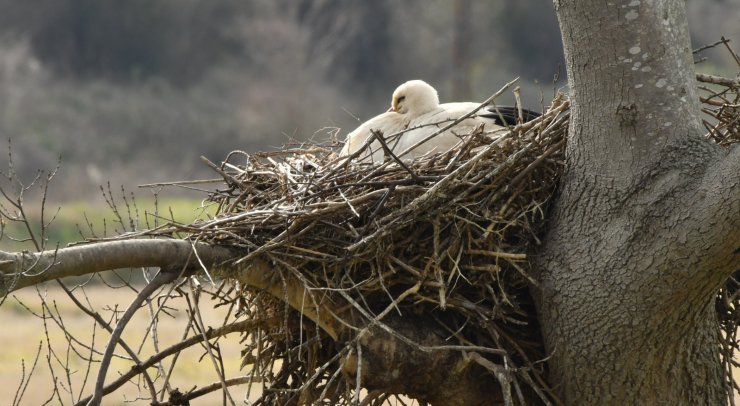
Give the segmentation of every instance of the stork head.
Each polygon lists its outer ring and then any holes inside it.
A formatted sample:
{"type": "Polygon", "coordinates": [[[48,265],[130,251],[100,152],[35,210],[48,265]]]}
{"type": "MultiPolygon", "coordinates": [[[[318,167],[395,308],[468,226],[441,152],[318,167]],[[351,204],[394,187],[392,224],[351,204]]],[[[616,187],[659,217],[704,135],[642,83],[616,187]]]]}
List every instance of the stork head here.
{"type": "Polygon", "coordinates": [[[388,111],[392,111],[402,114],[408,114],[412,116],[417,116],[426,113],[435,109],[439,106],[439,100],[437,92],[431,85],[421,80],[412,80],[404,83],[397,88],[393,94],[391,107],[388,111]]]}

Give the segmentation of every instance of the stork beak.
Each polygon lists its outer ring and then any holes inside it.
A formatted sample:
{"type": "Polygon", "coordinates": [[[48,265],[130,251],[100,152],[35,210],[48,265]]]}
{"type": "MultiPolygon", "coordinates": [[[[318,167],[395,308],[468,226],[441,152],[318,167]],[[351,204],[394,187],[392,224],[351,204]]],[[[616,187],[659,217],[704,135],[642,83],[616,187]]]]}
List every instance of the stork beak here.
{"type": "Polygon", "coordinates": [[[392,105],[387,111],[388,112],[395,112],[395,110],[392,105]]]}

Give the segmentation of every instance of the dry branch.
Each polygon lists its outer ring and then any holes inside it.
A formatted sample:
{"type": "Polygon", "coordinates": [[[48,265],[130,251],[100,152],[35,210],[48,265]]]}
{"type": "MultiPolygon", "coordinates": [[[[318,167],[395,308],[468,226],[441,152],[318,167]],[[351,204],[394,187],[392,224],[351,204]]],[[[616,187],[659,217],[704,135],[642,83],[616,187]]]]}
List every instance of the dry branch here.
{"type": "Polygon", "coordinates": [[[215,192],[211,198],[221,209],[213,220],[159,231],[191,233],[198,241],[241,248],[244,254],[230,266],[216,269],[217,276],[237,282],[242,289],[234,297],[250,315],[265,322],[245,335],[247,346],[245,362],[272,384],[260,402],[280,405],[292,399],[333,399],[336,404],[351,403],[358,392],[345,389],[358,387],[408,394],[440,404],[456,404],[443,394],[472,383],[464,380],[446,384],[429,385],[428,379],[410,380],[387,388],[388,366],[393,353],[377,354],[377,348],[360,349],[371,335],[377,345],[404,349],[415,357],[417,366],[447,364],[476,365],[487,379],[477,382],[493,389],[502,383],[510,393],[522,393],[521,388],[536,385],[527,396],[549,401],[539,360],[544,357],[530,299],[527,255],[532,247],[563,164],[568,103],[559,97],[541,118],[511,128],[491,142],[489,134],[474,132],[454,151],[401,164],[396,158],[377,166],[336,159],[333,149],[310,148],[278,154],[234,154],[216,170],[224,177],[226,188],[215,192]],[[464,355],[471,351],[501,368],[494,375],[464,355]],[[418,331],[429,330],[428,316],[433,317],[434,347],[418,342],[418,331]],[[293,359],[274,376],[274,359],[293,359]],[[272,348],[271,356],[252,356],[256,348],[272,348]],[[282,378],[282,372],[291,376],[290,384],[282,378]]]}
{"type": "MultiPolygon", "coordinates": [[[[214,168],[224,183],[208,197],[220,207],[216,218],[192,224],[171,224],[140,235],[169,238],[174,233],[188,233],[189,239],[131,239],[77,246],[39,254],[0,253],[4,293],[55,278],[131,266],[160,266],[171,272],[207,270],[207,274],[233,283],[224,300],[235,305],[245,319],[243,363],[250,378],[224,379],[216,385],[260,382],[265,390],[256,405],[316,403],[351,404],[359,399],[358,386],[371,391],[364,403],[378,404],[391,393],[403,393],[438,404],[468,404],[463,392],[492,391],[483,397],[510,404],[531,401],[557,404],[545,382],[542,344],[530,294],[529,255],[534,250],[563,166],[569,103],[558,96],[539,119],[512,127],[491,143],[490,134],[473,133],[453,151],[409,162],[390,160],[379,166],[338,159],[333,149],[315,146],[251,155],[236,151],[214,168]],[[406,373],[401,381],[390,374],[395,366],[426,373],[406,373]],[[448,382],[436,372],[476,370],[456,375],[459,379],[448,382]]],[[[702,95],[708,138],[725,147],[740,141],[737,80],[698,75],[698,79],[715,87],[702,95]]],[[[735,348],[740,304],[737,284],[733,280],[721,291],[716,304],[726,339],[723,354],[730,385],[735,385],[729,372],[735,348]]],[[[121,384],[120,379],[101,390],[106,393],[121,384]]]]}
{"type": "Polygon", "coordinates": [[[115,269],[137,267],[161,267],[180,272],[186,265],[193,267],[194,261],[193,249],[197,250],[199,256],[210,266],[228,261],[236,255],[234,249],[206,244],[194,244],[189,241],[169,239],[133,239],[80,245],[72,247],[38,253],[23,252],[15,253],[0,252],[0,271],[2,275],[2,285],[0,291],[3,296],[10,292],[47,281],[72,276],[80,276],[115,269]]]}

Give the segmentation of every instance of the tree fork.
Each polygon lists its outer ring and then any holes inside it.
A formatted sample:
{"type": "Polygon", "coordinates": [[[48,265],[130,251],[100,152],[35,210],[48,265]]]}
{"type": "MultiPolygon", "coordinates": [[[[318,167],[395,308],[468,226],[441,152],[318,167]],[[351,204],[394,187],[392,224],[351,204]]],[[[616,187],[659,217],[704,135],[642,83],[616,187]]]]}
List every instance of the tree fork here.
{"type": "Polygon", "coordinates": [[[683,0],[599,3],[562,0],[555,2],[565,48],[572,103],[566,160],[568,164],[550,219],[549,231],[537,256],[539,288],[533,290],[544,337],[550,358],[551,383],[559,389],[562,400],[568,405],[675,404],[722,404],[726,397],[720,365],[716,318],[712,303],[717,290],[740,262],[740,147],[727,151],[702,138],[698,98],[683,0]]]}

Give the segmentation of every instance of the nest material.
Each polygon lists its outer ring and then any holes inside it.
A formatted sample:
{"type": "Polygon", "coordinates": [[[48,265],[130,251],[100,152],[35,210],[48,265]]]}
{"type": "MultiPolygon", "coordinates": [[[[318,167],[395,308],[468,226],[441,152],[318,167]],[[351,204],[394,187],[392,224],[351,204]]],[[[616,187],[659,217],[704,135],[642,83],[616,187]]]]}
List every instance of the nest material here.
{"type": "MultiPolygon", "coordinates": [[[[503,351],[475,353],[492,376],[504,369],[507,377],[496,376],[505,394],[531,392],[545,403],[558,402],[549,394],[541,361],[545,356],[528,288],[532,285],[527,255],[535,245],[564,164],[565,141],[568,125],[568,103],[558,96],[541,118],[510,128],[509,132],[492,142],[482,131],[470,135],[463,145],[447,153],[404,163],[390,158],[381,165],[357,164],[350,159],[338,158],[332,148],[318,146],[251,155],[240,151],[232,152],[218,169],[227,186],[210,196],[219,206],[217,219],[197,226],[199,240],[242,247],[246,253],[240,262],[267,261],[287,299],[292,281],[300,282],[305,302],[330,307],[347,334],[337,338],[310,322],[284,300],[247,286],[237,289],[232,297],[258,324],[245,334],[244,362],[263,383],[263,395],[256,404],[295,404],[306,403],[349,404],[359,396],[360,381],[347,371],[364,327],[381,324],[389,314],[435,320],[447,343],[469,349],[489,348],[503,351]]],[[[710,138],[725,146],[740,140],[737,87],[703,98],[710,138]]],[[[738,323],[738,288],[729,285],[719,294],[718,307],[725,333],[725,363],[730,368],[736,346],[735,333],[738,323]]],[[[367,404],[381,404],[385,396],[378,396],[367,404]]]]}
{"type": "MultiPolygon", "coordinates": [[[[702,109],[704,116],[701,120],[707,131],[706,137],[725,147],[740,142],[740,75],[733,80],[703,75],[699,75],[702,109]]],[[[740,325],[740,266],[718,292],[715,302],[715,307],[720,326],[721,336],[721,355],[729,402],[733,405],[735,394],[740,394],[740,382],[736,377],[735,370],[740,366],[737,357],[740,347],[738,332],[740,325]]],[[[731,49],[731,53],[740,67],[740,60],[731,49]]]]}
{"type": "MultiPolygon", "coordinates": [[[[528,289],[530,282],[527,253],[536,239],[563,164],[568,102],[558,98],[542,118],[517,126],[493,142],[483,130],[470,135],[464,145],[445,154],[403,163],[389,158],[383,165],[357,164],[351,159],[337,157],[332,148],[316,147],[250,155],[234,151],[219,170],[229,185],[211,198],[219,204],[218,217],[211,224],[201,225],[200,240],[243,247],[248,253],[241,261],[267,260],[288,290],[287,279],[300,280],[308,290],[306,301],[330,303],[334,309],[349,309],[338,316],[347,318],[346,323],[361,328],[392,313],[410,317],[421,314],[435,319],[450,345],[504,349],[507,356],[484,354],[490,361],[521,371],[523,381],[543,386],[542,368],[534,365],[544,357],[528,289]]],[[[278,351],[267,358],[285,358],[292,350],[294,362],[301,347],[312,353],[313,367],[288,362],[292,379],[285,389],[300,389],[304,393],[320,394],[343,361],[338,358],[316,377],[317,368],[340,352],[322,329],[313,330],[315,347],[295,340],[309,333],[300,331],[298,312],[292,309],[286,312],[282,301],[246,287],[240,294],[248,311],[261,313],[255,317],[273,321],[263,326],[272,343],[262,342],[252,333],[248,338],[247,363],[260,363],[253,354],[258,344],[278,351]]],[[[343,375],[337,378],[337,404],[350,401],[355,384],[343,375]]],[[[267,393],[265,402],[287,403],[293,391],[267,393]]],[[[254,365],[263,372],[274,366],[254,365]]]]}

